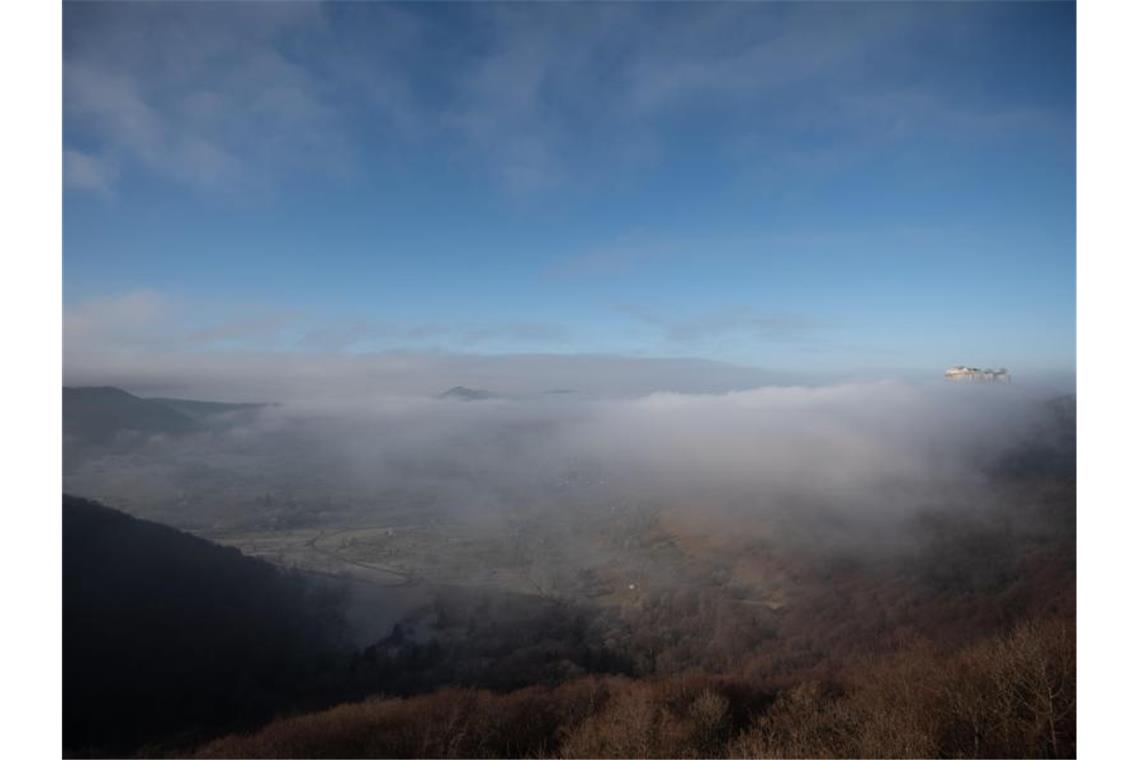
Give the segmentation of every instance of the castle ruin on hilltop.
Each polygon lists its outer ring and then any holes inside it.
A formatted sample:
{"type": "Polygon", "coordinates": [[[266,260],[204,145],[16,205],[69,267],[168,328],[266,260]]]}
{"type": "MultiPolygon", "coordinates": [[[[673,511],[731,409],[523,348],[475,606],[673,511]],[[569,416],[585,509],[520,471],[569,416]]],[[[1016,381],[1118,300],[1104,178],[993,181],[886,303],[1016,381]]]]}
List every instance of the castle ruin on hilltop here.
{"type": "Polygon", "coordinates": [[[988,368],[984,369],[962,366],[955,366],[944,371],[944,378],[949,381],[982,382],[1011,382],[1011,376],[1008,370],[1004,368],[993,370],[988,368]]]}

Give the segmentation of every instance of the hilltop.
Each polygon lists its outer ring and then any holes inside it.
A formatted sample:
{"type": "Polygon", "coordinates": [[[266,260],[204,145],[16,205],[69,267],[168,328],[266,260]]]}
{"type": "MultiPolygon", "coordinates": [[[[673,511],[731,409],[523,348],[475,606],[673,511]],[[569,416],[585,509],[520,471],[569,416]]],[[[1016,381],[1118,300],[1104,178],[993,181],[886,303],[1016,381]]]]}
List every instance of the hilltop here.
{"type": "Polygon", "coordinates": [[[262,403],[220,403],[168,398],[144,398],[115,387],[65,387],[62,392],[64,435],[72,440],[92,444],[108,443],[123,433],[158,434],[176,436],[202,429],[207,423],[225,415],[251,412],[267,405],[262,403]]]}
{"type": "Polygon", "coordinates": [[[495,394],[485,390],[468,388],[464,386],[455,386],[440,394],[437,398],[444,399],[453,399],[467,401],[482,400],[495,398],[495,394]]]}

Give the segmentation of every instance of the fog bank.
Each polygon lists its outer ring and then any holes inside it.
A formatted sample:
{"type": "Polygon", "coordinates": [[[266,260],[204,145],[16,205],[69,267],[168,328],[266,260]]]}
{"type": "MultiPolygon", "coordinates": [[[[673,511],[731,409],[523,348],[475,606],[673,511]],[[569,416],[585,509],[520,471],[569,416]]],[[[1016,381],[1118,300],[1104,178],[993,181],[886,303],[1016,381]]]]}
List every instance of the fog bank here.
{"type": "Polygon", "coordinates": [[[923,509],[985,504],[994,469],[1029,444],[1052,446],[1059,424],[1045,394],[1014,385],[959,385],[877,382],[808,387],[764,387],[725,393],[658,393],[626,398],[596,398],[561,393],[471,401],[387,396],[370,401],[319,397],[267,407],[250,419],[187,436],[154,436],[125,454],[101,454],[69,464],[65,488],[118,503],[177,505],[176,518],[193,525],[204,509],[215,520],[238,520],[269,504],[290,503],[297,516],[357,522],[399,508],[495,525],[520,511],[530,514],[650,509],[686,510],[696,515],[742,514],[780,520],[827,517],[847,526],[891,524],[923,509]]]}

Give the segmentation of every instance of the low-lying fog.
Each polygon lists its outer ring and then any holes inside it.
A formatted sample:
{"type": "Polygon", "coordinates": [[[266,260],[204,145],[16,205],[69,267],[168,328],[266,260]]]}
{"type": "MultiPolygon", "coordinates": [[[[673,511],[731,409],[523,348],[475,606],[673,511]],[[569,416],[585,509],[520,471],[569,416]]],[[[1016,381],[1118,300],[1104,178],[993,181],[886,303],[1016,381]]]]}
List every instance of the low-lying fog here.
{"type": "Polygon", "coordinates": [[[828,513],[847,523],[876,522],[935,503],[980,498],[990,469],[1026,443],[1040,444],[1057,411],[1045,395],[1012,385],[918,385],[893,381],[814,387],[768,387],[718,394],[655,393],[637,398],[586,399],[571,393],[477,400],[392,397],[369,401],[297,401],[266,407],[231,424],[221,417],[213,430],[182,437],[153,436],[110,456],[94,451],[67,463],[66,489],[145,510],[148,502],[187,505],[166,517],[177,524],[200,526],[241,517],[239,502],[292,500],[298,509],[330,515],[351,505],[354,520],[367,519],[368,511],[418,507],[476,522],[516,510],[665,505],[715,517],[734,512],[763,516],[807,511],[828,513]],[[212,498],[233,505],[225,517],[205,503],[212,498]],[[205,523],[195,508],[212,513],[205,523]]]}
{"type": "MultiPolygon", "coordinates": [[[[770,550],[801,563],[927,555],[947,524],[1002,536],[1042,530],[1030,504],[1068,496],[1040,496],[1057,477],[1071,478],[1074,464],[1073,399],[1016,385],[883,382],[773,387],[728,392],[593,396],[577,393],[526,393],[462,401],[473,394],[300,400],[216,415],[198,432],[176,435],[120,433],[116,441],[66,448],[64,489],[139,516],[183,528],[284,566],[352,580],[349,625],[358,642],[374,641],[438,590],[457,587],[590,601],[606,597],[619,606],[670,588],[719,586],[722,571],[746,602],[778,607],[791,586],[774,564],[750,571],[746,562],[765,562],[770,550]]],[[[979,559],[963,555],[966,567],[1004,565],[999,548],[979,559]]]]}

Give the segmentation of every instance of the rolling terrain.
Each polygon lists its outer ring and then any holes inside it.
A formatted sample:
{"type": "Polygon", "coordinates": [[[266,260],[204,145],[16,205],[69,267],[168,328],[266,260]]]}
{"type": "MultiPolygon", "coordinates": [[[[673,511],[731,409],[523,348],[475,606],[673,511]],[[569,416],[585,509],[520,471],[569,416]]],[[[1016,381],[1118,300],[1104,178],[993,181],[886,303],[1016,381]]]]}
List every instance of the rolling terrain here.
{"type": "MultiPolygon", "coordinates": [[[[172,753],[211,756],[707,756],[1011,756],[1066,756],[1074,745],[1075,496],[1073,404],[1063,398],[1038,408],[1032,426],[935,488],[890,483],[875,490],[889,507],[854,519],[800,495],[771,493],[765,509],[742,508],[736,494],[646,492],[637,482],[581,461],[547,474],[519,500],[502,490],[506,509],[456,510],[436,495],[455,483],[487,482],[486,471],[444,460],[405,470],[401,480],[363,491],[345,468],[345,446],[324,461],[305,436],[318,435],[269,407],[232,410],[247,421],[222,433],[185,433],[125,454],[117,443],[95,445],[78,471],[102,467],[117,477],[98,481],[109,504],[182,527],[182,531],[65,496],[65,746],[70,754],[172,753]],[[177,474],[140,491],[138,484],[157,469],[177,474]]],[[[510,422],[494,445],[518,448],[549,433],[548,427],[510,422]]],[[[140,416],[115,417],[124,430],[145,430],[158,406],[129,404],[140,416]]]]}

